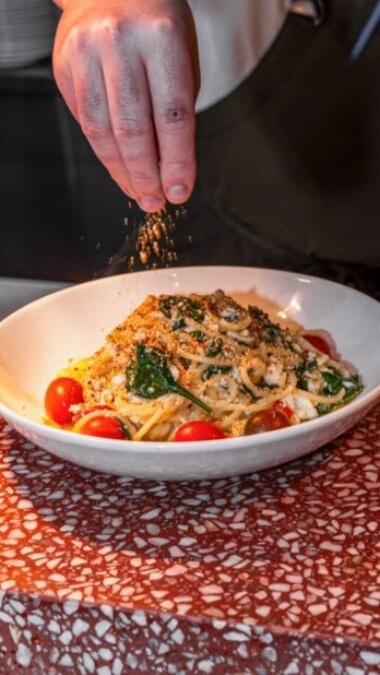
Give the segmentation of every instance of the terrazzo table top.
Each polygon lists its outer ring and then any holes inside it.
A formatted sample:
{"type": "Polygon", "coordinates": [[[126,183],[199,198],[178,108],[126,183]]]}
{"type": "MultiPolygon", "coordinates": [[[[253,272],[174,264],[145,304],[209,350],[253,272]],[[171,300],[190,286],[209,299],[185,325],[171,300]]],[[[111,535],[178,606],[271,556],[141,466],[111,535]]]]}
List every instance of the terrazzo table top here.
{"type": "Polygon", "coordinates": [[[380,405],[357,426],[331,444],[299,460],[263,472],[213,481],[162,483],[112,476],[80,468],[59,460],[21,437],[0,419],[0,674],[34,675],[78,674],[117,675],[136,673],[184,675],[190,673],[229,675],[282,673],[292,675],[380,673],[380,405]]]}

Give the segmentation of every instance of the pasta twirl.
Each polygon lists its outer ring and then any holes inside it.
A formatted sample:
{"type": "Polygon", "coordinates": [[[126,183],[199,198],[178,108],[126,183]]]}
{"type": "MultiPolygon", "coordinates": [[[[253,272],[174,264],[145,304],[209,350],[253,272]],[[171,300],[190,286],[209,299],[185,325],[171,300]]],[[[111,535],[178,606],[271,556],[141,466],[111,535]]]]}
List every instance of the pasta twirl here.
{"type": "Polygon", "coordinates": [[[219,290],[209,295],[151,295],[108,335],[104,344],[96,353],[70,368],[70,375],[81,382],[84,400],[71,406],[73,418],[70,428],[85,433],[85,423],[100,413],[115,418],[122,424],[125,437],[140,441],[169,441],[175,439],[176,431],[187,422],[202,421],[213,423],[227,436],[238,436],[300,423],[321,416],[346,403],[359,394],[362,389],[359,377],[332,356],[321,338],[302,330],[293,331],[272,321],[266,313],[257,306],[243,307],[219,290]]]}

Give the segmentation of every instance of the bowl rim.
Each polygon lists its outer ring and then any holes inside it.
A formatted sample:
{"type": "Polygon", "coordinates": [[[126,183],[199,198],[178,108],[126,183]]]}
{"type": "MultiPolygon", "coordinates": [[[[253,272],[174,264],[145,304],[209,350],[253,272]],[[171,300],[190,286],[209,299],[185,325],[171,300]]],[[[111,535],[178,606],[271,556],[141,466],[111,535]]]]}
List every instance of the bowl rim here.
{"type": "MultiPolygon", "coordinates": [[[[347,420],[346,428],[351,426],[348,417],[357,417],[363,409],[369,411],[380,397],[380,381],[379,384],[366,391],[366,384],[360,395],[345,406],[320,417],[313,419],[282,429],[275,430],[261,434],[200,441],[183,442],[169,441],[138,441],[109,439],[78,434],[34,420],[17,412],[0,400],[0,414],[5,420],[22,428],[27,426],[28,430],[41,437],[57,442],[102,449],[106,443],[114,453],[121,454],[135,452],[149,454],[154,450],[157,455],[172,453],[184,447],[194,453],[207,451],[218,452],[222,448],[239,449],[256,445],[265,446],[283,440],[295,439],[317,429],[321,430],[342,420],[347,420]]],[[[343,288],[347,293],[364,298],[369,305],[373,304],[380,313],[380,302],[359,290],[317,276],[284,270],[259,267],[228,265],[198,265],[169,268],[164,268],[112,275],[66,286],[24,305],[0,321],[0,328],[41,305],[55,302],[57,298],[74,293],[85,291],[86,287],[111,283],[124,278],[130,280],[139,277],[153,274],[164,277],[173,274],[191,273],[195,274],[209,270],[243,272],[247,270],[252,273],[263,274],[279,277],[293,278],[298,282],[316,283],[330,288],[332,286],[343,288]]]]}

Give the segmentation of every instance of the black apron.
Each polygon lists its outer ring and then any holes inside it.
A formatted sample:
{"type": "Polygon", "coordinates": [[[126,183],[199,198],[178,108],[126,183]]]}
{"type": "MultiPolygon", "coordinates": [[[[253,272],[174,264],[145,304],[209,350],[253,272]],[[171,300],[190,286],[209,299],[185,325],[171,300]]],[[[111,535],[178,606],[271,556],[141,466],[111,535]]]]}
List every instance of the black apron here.
{"type": "Polygon", "coordinates": [[[179,265],[208,264],[231,264],[261,266],[313,273],[355,286],[380,297],[380,31],[374,36],[359,60],[352,64],[350,51],[374,4],[374,0],[326,0],[324,21],[318,26],[301,16],[289,15],[280,35],[254,72],[225,100],[198,115],[197,141],[198,155],[198,185],[186,209],[187,215],[179,221],[175,236],[179,265]]]}

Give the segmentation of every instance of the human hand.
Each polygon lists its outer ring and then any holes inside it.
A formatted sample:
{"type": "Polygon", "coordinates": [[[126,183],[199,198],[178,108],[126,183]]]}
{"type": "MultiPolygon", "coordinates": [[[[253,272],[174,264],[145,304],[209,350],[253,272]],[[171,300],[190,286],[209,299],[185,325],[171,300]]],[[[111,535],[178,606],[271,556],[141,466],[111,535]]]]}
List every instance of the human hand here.
{"type": "Polygon", "coordinates": [[[71,112],[78,121],[94,152],[123,191],[137,201],[142,210],[154,212],[164,207],[166,200],[179,205],[189,198],[195,182],[195,119],[194,106],[199,87],[199,71],[196,35],[191,13],[186,0],[54,0],[63,9],[56,35],[53,56],[53,66],[56,82],[71,112]]]}

